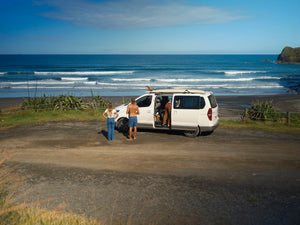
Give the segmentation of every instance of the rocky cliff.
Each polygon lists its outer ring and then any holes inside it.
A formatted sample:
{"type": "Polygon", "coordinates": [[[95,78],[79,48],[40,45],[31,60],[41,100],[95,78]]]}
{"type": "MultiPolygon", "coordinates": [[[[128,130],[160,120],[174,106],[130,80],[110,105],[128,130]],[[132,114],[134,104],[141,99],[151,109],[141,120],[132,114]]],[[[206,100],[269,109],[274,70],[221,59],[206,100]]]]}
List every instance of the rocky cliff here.
{"type": "Polygon", "coordinates": [[[282,51],[281,53],[278,57],[276,62],[279,63],[296,64],[300,64],[300,47],[294,48],[289,47],[285,47],[282,51]]]}

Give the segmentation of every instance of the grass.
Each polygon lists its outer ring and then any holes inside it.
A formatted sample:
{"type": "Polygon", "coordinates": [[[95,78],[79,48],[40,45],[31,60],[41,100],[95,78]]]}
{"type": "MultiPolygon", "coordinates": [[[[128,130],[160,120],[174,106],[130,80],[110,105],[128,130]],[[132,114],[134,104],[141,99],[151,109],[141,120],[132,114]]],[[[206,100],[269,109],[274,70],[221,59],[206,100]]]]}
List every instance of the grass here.
{"type": "Polygon", "coordinates": [[[83,121],[88,121],[93,120],[104,121],[104,118],[102,117],[103,109],[97,110],[85,110],[81,111],[81,110],[58,111],[42,111],[38,112],[32,111],[19,111],[15,112],[11,111],[2,114],[0,118],[0,128],[12,127],[24,124],[30,124],[47,122],[56,121],[68,121],[72,120],[83,121]]]}
{"type": "MultiPolygon", "coordinates": [[[[5,216],[0,223],[2,225],[6,224],[13,225],[33,225],[37,224],[50,225],[58,224],[59,225],[98,225],[105,224],[93,219],[87,218],[71,213],[59,212],[59,211],[43,209],[39,208],[30,208],[23,204],[12,208],[13,211],[6,215],[6,219],[4,220],[5,216]]],[[[1,215],[1,210],[0,213],[1,215]]]]}
{"type": "Polygon", "coordinates": [[[220,126],[218,126],[222,128],[239,129],[243,129],[260,130],[273,132],[292,133],[300,133],[300,127],[299,122],[294,121],[289,124],[284,123],[286,122],[271,121],[267,121],[249,120],[221,120],[220,122],[220,126]]]}

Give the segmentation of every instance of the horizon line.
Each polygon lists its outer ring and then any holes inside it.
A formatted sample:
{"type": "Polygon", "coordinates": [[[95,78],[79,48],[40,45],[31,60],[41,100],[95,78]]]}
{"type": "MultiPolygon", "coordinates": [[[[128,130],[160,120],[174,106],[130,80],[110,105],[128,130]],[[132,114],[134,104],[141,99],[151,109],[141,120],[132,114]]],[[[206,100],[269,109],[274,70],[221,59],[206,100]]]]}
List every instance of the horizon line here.
{"type": "Polygon", "coordinates": [[[278,55],[281,53],[0,53],[0,55],[278,55]]]}

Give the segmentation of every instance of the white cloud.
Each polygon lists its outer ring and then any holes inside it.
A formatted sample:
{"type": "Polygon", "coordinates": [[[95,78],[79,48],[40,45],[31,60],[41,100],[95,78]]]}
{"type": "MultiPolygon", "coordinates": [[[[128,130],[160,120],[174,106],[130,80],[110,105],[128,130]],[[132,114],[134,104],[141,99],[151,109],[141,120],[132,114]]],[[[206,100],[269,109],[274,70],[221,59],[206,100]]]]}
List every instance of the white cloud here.
{"type": "Polygon", "coordinates": [[[126,0],[95,1],[87,0],[45,0],[47,1],[41,1],[54,9],[43,13],[41,15],[54,19],[67,21],[75,25],[85,27],[90,27],[103,30],[125,30],[140,29],[171,26],[182,26],[206,24],[226,23],[245,18],[236,13],[228,12],[224,10],[208,6],[192,5],[172,1],[126,0]]]}

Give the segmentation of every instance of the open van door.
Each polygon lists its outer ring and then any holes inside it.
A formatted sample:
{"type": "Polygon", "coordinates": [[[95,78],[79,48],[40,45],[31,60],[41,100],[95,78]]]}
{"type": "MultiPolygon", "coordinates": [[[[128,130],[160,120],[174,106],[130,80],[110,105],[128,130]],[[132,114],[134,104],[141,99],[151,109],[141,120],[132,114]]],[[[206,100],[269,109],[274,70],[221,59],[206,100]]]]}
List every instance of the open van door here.
{"type": "Polygon", "coordinates": [[[153,96],[151,95],[144,95],[137,99],[136,98],[136,103],[139,107],[140,113],[137,117],[138,119],[138,127],[153,128],[154,120],[154,103],[153,96]]]}

